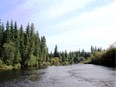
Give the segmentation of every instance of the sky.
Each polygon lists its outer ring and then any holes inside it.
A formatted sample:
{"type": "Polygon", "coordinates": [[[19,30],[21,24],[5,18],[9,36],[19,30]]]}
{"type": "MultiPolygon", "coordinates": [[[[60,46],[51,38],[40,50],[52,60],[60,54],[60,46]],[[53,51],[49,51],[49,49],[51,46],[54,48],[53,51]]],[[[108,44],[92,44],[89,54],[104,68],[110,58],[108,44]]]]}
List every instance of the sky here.
{"type": "Polygon", "coordinates": [[[99,47],[101,47],[104,49],[108,48],[110,44],[116,42],[116,0],[1,0],[0,5],[0,17],[1,21],[5,23],[7,20],[12,21],[10,20],[16,21],[19,25],[19,27],[22,23],[25,27],[28,23],[34,23],[35,27],[35,31],[39,31],[40,36],[45,36],[46,38],[46,42],[49,49],[49,52],[54,51],[55,45],[59,46],[58,47],[58,51],[65,51],[63,50],[71,51],[75,51],[84,49],[86,51],[90,51],[90,49],[91,45],[99,47]]]}

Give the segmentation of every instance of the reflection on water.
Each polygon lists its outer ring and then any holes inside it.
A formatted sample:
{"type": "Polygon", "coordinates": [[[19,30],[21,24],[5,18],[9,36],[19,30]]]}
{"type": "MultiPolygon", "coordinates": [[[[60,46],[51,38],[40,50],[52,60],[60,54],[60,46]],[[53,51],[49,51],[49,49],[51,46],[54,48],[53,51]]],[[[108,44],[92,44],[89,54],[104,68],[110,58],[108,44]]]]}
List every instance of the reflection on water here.
{"type": "Polygon", "coordinates": [[[0,87],[115,87],[115,70],[112,68],[105,67],[96,65],[88,64],[74,64],[76,65],[62,66],[49,66],[48,68],[44,69],[31,69],[33,68],[28,69],[16,70],[0,71],[0,87]]]}

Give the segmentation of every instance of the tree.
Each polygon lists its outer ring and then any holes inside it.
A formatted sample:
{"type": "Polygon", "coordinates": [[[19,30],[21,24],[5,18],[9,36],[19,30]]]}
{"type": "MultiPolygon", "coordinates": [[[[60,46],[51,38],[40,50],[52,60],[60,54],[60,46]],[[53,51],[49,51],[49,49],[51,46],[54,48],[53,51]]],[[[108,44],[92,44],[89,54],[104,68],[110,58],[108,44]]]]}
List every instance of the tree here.
{"type": "Polygon", "coordinates": [[[39,34],[38,31],[35,35],[35,46],[34,51],[34,55],[37,59],[39,63],[40,61],[40,57],[41,53],[40,48],[40,41],[39,34]]]}
{"type": "Polygon", "coordinates": [[[19,49],[19,33],[16,21],[14,27],[14,39],[15,47],[15,51],[14,64],[17,64],[21,62],[21,55],[19,49]]]}
{"type": "Polygon", "coordinates": [[[21,56],[22,60],[24,56],[24,35],[23,26],[21,25],[19,32],[19,37],[20,35],[19,40],[19,49],[21,56]]]}
{"type": "Polygon", "coordinates": [[[92,45],[91,47],[91,53],[95,52],[94,51],[94,47],[92,45]]]}
{"type": "Polygon", "coordinates": [[[10,29],[9,21],[7,21],[6,26],[6,30],[4,34],[4,39],[5,41],[3,42],[10,42],[11,38],[11,34],[10,29]]]}
{"type": "Polygon", "coordinates": [[[2,59],[4,63],[9,65],[13,65],[13,63],[15,55],[15,45],[13,41],[12,42],[11,37],[10,26],[9,21],[7,21],[6,26],[6,31],[4,31],[3,36],[3,41],[2,48],[3,50],[1,54],[2,59]]]}
{"type": "Polygon", "coordinates": [[[68,55],[66,49],[65,51],[65,60],[67,63],[68,59],[68,55]]]}
{"type": "Polygon", "coordinates": [[[1,61],[5,64],[9,65],[13,65],[14,66],[18,64],[19,65],[21,64],[22,67],[27,66],[27,67],[30,66],[34,66],[39,64],[43,62],[47,62],[50,61],[48,53],[48,48],[46,44],[46,40],[45,36],[42,36],[40,41],[39,35],[38,31],[36,34],[34,31],[35,27],[34,29],[34,24],[32,23],[30,27],[29,22],[25,30],[27,31],[24,32],[22,24],[19,30],[19,27],[18,29],[17,22],[13,23],[13,21],[10,22],[10,24],[8,20],[5,27],[4,28],[4,24],[1,24],[1,19],[0,22],[0,61],[1,61]]]}
{"type": "Polygon", "coordinates": [[[3,48],[2,56],[2,60],[3,60],[5,64],[9,65],[13,65],[14,58],[15,56],[14,51],[15,53],[15,47],[13,42],[8,42],[10,43],[4,43],[3,48]]]}
{"type": "Polygon", "coordinates": [[[65,62],[65,53],[63,51],[61,54],[62,57],[61,58],[62,62],[61,60],[62,63],[65,62]]]}
{"type": "Polygon", "coordinates": [[[14,32],[15,34],[14,28],[13,21],[11,21],[10,26],[11,38],[12,41],[14,41],[14,32]]]}
{"type": "Polygon", "coordinates": [[[29,58],[29,47],[30,49],[29,45],[29,41],[30,31],[30,27],[29,22],[26,28],[26,32],[24,38],[24,53],[23,62],[22,60],[24,67],[25,65],[26,60],[30,59],[29,58]]]}
{"type": "MultiPolygon", "coordinates": [[[[2,25],[0,20],[0,57],[1,57],[2,51],[3,39],[4,27],[3,23],[2,25]]],[[[0,59],[1,59],[2,58],[0,58],[0,59]]]]}
{"type": "Polygon", "coordinates": [[[3,38],[4,29],[4,25],[2,24],[0,24],[0,48],[2,46],[3,38]]]}
{"type": "Polygon", "coordinates": [[[40,47],[41,49],[41,59],[42,63],[44,61],[46,61],[46,57],[48,56],[48,49],[46,44],[46,40],[45,36],[42,36],[41,39],[40,47]]]}
{"type": "Polygon", "coordinates": [[[31,55],[32,53],[33,55],[34,51],[35,46],[34,48],[35,44],[35,43],[34,30],[34,24],[32,22],[31,26],[30,35],[30,39],[29,37],[30,41],[29,39],[30,45],[30,51],[29,49],[31,55]]]}
{"type": "Polygon", "coordinates": [[[59,55],[57,45],[55,45],[54,53],[54,57],[59,57],[59,55]]]}

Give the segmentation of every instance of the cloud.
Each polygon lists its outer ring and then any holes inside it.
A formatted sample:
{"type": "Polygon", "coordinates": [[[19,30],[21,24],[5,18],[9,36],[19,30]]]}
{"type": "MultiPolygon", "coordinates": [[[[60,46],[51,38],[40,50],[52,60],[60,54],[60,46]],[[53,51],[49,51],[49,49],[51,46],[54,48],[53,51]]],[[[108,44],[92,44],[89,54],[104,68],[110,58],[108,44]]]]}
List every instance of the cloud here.
{"type": "Polygon", "coordinates": [[[107,25],[105,24],[108,23],[108,24],[113,22],[114,24],[116,21],[116,14],[115,10],[116,6],[116,1],[114,2],[112,2],[112,3],[101,8],[99,8],[93,11],[83,13],[79,16],[75,16],[68,20],[69,21],[65,20],[67,21],[62,21],[58,24],[54,25],[54,28],[60,27],[58,28],[62,27],[62,28],[67,26],[70,27],[74,27],[72,26],[76,27],[80,27],[78,26],[82,27],[84,25],[85,26],[89,26],[86,24],[90,23],[89,25],[91,26],[91,22],[93,24],[94,22],[94,26],[96,23],[98,27],[98,23],[101,24],[99,23],[107,25]]]}
{"type": "Polygon", "coordinates": [[[79,48],[83,48],[87,50],[91,45],[102,46],[103,48],[107,48],[109,44],[113,43],[115,40],[116,36],[115,31],[116,33],[116,14],[115,10],[116,6],[116,1],[115,1],[110,4],[102,7],[90,12],[83,13],[82,15],[73,17],[71,20],[61,22],[61,23],[55,26],[55,27],[59,27],[58,26],[63,29],[64,28],[72,28],[72,30],[66,32],[56,35],[52,36],[47,38],[48,42],[48,45],[51,46],[51,50],[55,49],[53,48],[54,44],[58,44],[58,45],[60,48],[60,50],[66,50],[64,49],[71,50],[78,50],[79,48]]]}
{"type": "Polygon", "coordinates": [[[27,7],[28,7],[28,5],[31,7],[37,8],[38,9],[39,7],[39,12],[35,12],[33,19],[35,19],[35,17],[36,17],[40,18],[38,19],[45,22],[46,21],[50,20],[54,20],[60,17],[65,15],[66,14],[71,13],[69,12],[75,11],[80,8],[81,8],[85,5],[92,1],[93,0],[82,0],[84,1],[80,0],[55,0],[50,2],[49,0],[43,0],[45,1],[40,0],[38,3],[38,0],[33,1],[35,0],[31,1],[29,1],[26,3],[28,4],[24,6],[27,7]]]}
{"type": "Polygon", "coordinates": [[[53,48],[56,43],[60,48],[59,50],[66,50],[64,49],[71,50],[78,50],[80,48],[82,49],[83,48],[87,50],[88,50],[88,47],[92,46],[90,45],[103,46],[101,47],[106,48],[106,44],[108,46],[110,44],[115,41],[116,35],[115,36],[116,29],[115,31],[116,25],[112,24],[113,25],[101,26],[100,26],[92,28],[88,28],[85,30],[79,30],[81,31],[76,30],[72,30],[72,31],[57,35],[53,37],[47,37],[47,42],[49,46],[52,46],[52,49],[49,50],[53,50],[55,48],[53,48]],[[86,46],[85,48],[83,47],[86,46]]]}
{"type": "Polygon", "coordinates": [[[105,25],[115,23],[116,18],[115,14],[116,16],[116,11],[115,13],[114,8],[116,8],[115,2],[112,2],[112,3],[105,5],[101,7],[99,7],[91,11],[86,12],[88,11],[86,11],[79,14],[81,15],[78,15],[78,14],[74,16],[69,16],[71,17],[64,20],[62,20],[63,17],[60,18],[62,19],[58,22],[49,24],[50,25],[44,26],[43,27],[43,28],[48,29],[49,29],[50,33],[49,35],[53,36],[51,35],[54,35],[59,34],[65,32],[67,32],[71,30],[78,29],[79,31],[80,27],[82,29],[86,29],[88,27],[95,27],[99,25],[105,25]],[[51,32],[55,32],[53,33],[51,34],[51,32]]]}
{"type": "Polygon", "coordinates": [[[54,7],[50,9],[47,10],[47,13],[50,18],[56,18],[63,15],[76,10],[83,7],[85,5],[91,1],[92,0],[82,0],[84,1],[80,0],[72,0],[74,1],[70,0],[62,0],[61,2],[56,5],[54,5],[54,7]]]}

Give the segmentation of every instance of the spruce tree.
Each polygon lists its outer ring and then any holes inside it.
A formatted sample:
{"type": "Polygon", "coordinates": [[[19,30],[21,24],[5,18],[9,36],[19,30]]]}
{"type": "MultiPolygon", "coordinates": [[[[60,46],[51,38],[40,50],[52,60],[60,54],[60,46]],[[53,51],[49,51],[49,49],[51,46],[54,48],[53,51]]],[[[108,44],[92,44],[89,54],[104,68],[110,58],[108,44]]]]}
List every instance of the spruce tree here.
{"type": "Polygon", "coordinates": [[[5,64],[12,65],[13,65],[13,61],[15,56],[14,51],[15,53],[15,45],[13,41],[11,41],[11,37],[10,26],[9,21],[7,21],[6,26],[6,31],[4,33],[3,40],[4,38],[2,49],[3,49],[2,54],[2,58],[5,64]]]}
{"type": "Polygon", "coordinates": [[[15,48],[15,53],[14,64],[17,64],[21,62],[21,55],[19,49],[19,33],[17,23],[15,21],[14,30],[14,36],[15,48]]]}
{"type": "Polygon", "coordinates": [[[57,45],[55,45],[54,53],[54,57],[59,57],[59,55],[57,45]]]}
{"type": "Polygon", "coordinates": [[[31,26],[30,35],[30,39],[29,37],[30,41],[29,39],[30,43],[30,54],[33,54],[34,52],[34,47],[35,49],[34,45],[35,47],[35,43],[34,30],[34,24],[32,22],[31,26]]]}
{"type": "Polygon", "coordinates": [[[40,48],[41,46],[41,60],[42,62],[47,60],[46,59],[46,58],[48,54],[48,49],[46,44],[46,40],[45,36],[42,36],[41,39],[40,48]]]}
{"type": "Polygon", "coordinates": [[[23,26],[21,25],[19,33],[20,38],[19,36],[19,49],[21,56],[21,63],[23,66],[24,58],[25,57],[24,54],[25,54],[24,51],[24,35],[23,26]]]}
{"type": "Polygon", "coordinates": [[[39,34],[38,31],[35,35],[35,42],[34,51],[34,55],[37,59],[39,63],[40,61],[40,56],[41,58],[40,54],[41,55],[40,45],[40,41],[39,34]]]}

